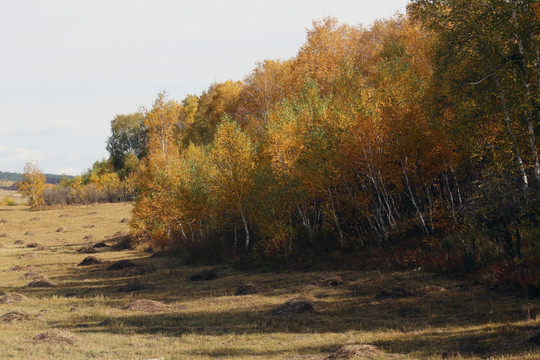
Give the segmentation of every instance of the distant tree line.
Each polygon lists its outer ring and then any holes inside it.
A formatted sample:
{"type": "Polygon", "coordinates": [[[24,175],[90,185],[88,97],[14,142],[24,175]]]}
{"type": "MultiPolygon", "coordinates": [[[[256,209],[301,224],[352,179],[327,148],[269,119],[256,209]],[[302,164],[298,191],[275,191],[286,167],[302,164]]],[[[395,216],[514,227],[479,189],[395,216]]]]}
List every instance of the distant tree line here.
{"type": "MultiPolygon", "coordinates": [[[[23,174],[14,172],[8,172],[0,171],[0,181],[11,181],[18,182],[22,181],[23,177],[23,174]]],[[[69,179],[73,177],[71,176],[66,175],[50,174],[44,174],[45,176],[45,182],[48,184],[58,184],[63,178],[67,178],[69,179]]]]}

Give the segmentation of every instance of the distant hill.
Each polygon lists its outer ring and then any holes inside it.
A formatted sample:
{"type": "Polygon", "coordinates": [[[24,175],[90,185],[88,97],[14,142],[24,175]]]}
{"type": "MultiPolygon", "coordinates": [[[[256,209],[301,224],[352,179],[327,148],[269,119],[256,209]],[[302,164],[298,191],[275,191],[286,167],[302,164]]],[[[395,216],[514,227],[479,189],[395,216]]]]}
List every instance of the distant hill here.
{"type": "MultiPolygon", "coordinates": [[[[0,181],[13,181],[18,182],[22,180],[22,174],[13,172],[6,172],[0,171],[0,181]]],[[[73,178],[73,176],[64,175],[50,174],[45,174],[46,176],[46,182],[52,184],[57,184],[63,176],[64,177],[73,178]]]]}

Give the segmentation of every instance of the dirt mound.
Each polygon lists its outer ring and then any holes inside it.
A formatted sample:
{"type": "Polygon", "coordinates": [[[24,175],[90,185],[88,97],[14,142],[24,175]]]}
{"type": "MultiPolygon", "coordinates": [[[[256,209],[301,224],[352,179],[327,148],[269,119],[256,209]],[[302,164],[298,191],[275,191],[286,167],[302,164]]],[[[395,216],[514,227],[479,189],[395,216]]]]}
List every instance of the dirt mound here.
{"type": "Polygon", "coordinates": [[[342,360],[351,359],[359,359],[368,360],[382,358],[380,351],[376,347],[372,345],[363,344],[361,345],[345,345],[340,347],[331,354],[324,359],[327,360],[337,360],[344,359],[342,360]]]}
{"type": "Polygon", "coordinates": [[[92,241],[94,238],[94,236],[92,235],[87,235],[83,237],[83,240],[88,241],[92,241]]]}
{"type": "Polygon", "coordinates": [[[242,295],[247,295],[260,293],[269,291],[268,290],[268,288],[264,286],[258,284],[252,283],[247,283],[239,286],[236,290],[234,294],[235,295],[237,296],[242,295]]]}
{"type": "Polygon", "coordinates": [[[126,218],[124,218],[120,220],[120,223],[127,223],[129,220],[126,218]]]}
{"type": "Polygon", "coordinates": [[[89,225],[84,225],[83,228],[95,228],[95,225],[91,224],[87,224],[89,225]]]}
{"type": "Polygon", "coordinates": [[[12,244],[17,245],[21,245],[25,243],[24,241],[19,239],[20,240],[17,240],[12,244]]]}
{"type": "Polygon", "coordinates": [[[43,278],[39,279],[33,281],[26,285],[26,287],[53,287],[58,285],[59,284],[51,280],[46,277],[41,277],[43,278]]]}
{"type": "Polygon", "coordinates": [[[0,219],[0,223],[4,224],[7,223],[7,220],[3,219],[0,219]]]}
{"type": "Polygon", "coordinates": [[[141,299],[142,300],[137,300],[122,307],[122,310],[136,311],[151,312],[156,312],[168,310],[172,307],[171,306],[160,302],[151,300],[141,299]]]}
{"type": "Polygon", "coordinates": [[[216,267],[218,268],[208,269],[202,270],[192,275],[189,279],[191,281],[207,281],[219,278],[220,277],[224,276],[224,269],[222,268],[216,267]]]}
{"type": "Polygon", "coordinates": [[[5,304],[14,303],[26,300],[29,298],[24,295],[17,293],[6,293],[1,295],[0,296],[0,303],[5,304]]]}
{"type": "Polygon", "coordinates": [[[94,215],[98,213],[95,211],[91,212],[89,212],[88,215],[94,215]]]}
{"type": "Polygon", "coordinates": [[[312,284],[318,285],[329,286],[338,286],[342,285],[346,283],[344,279],[341,276],[332,274],[327,274],[319,277],[319,278],[312,282],[312,284]]]}
{"type": "Polygon", "coordinates": [[[10,312],[3,314],[5,315],[0,316],[0,323],[10,323],[14,322],[27,321],[36,319],[36,316],[31,314],[26,313],[22,312],[12,311],[10,312]]]}
{"type": "Polygon", "coordinates": [[[119,231],[115,233],[112,237],[119,237],[129,235],[129,234],[123,231],[119,231]]]}
{"type": "Polygon", "coordinates": [[[292,299],[279,306],[272,311],[272,315],[280,315],[299,314],[319,312],[320,311],[317,305],[312,301],[308,299],[304,298],[295,298],[297,299],[292,299]]]}
{"type": "Polygon", "coordinates": [[[41,219],[38,217],[34,217],[29,220],[31,221],[37,221],[41,219]]]}
{"type": "Polygon", "coordinates": [[[60,227],[55,231],[58,232],[66,232],[67,230],[68,229],[64,227],[60,227]]]}
{"type": "Polygon", "coordinates": [[[78,264],[78,266],[87,266],[94,265],[102,263],[102,261],[93,256],[88,256],[84,258],[81,263],[78,264]]]}
{"type": "Polygon", "coordinates": [[[6,238],[7,236],[7,234],[3,233],[1,235],[0,233],[0,238],[6,238]]]}
{"type": "Polygon", "coordinates": [[[402,287],[398,286],[397,286],[392,287],[387,289],[384,289],[373,298],[378,299],[385,299],[390,298],[395,299],[414,296],[415,294],[412,292],[402,287]]]}
{"type": "Polygon", "coordinates": [[[75,251],[77,252],[76,253],[82,254],[86,254],[95,253],[97,252],[97,250],[90,246],[84,246],[75,251]]]}
{"type": "Polygon", "coordinates": [[[28,244],[25,246],[28,248],[38,248],[40,245],[39,244],[35,242],[32,242],[28,244]]]}
{"type": "Polygon", "coordinates": [[[139,266],[130,260],[121,260],[114,263],[107,268],[107,270],[121,270],[127,268],[134,268],[139,266]]]}
{"type": "Polygon", "coordinates": [[[33,338],[33,342],[43,342],[55,344],[59,344],[63,343],[68,344],[74,344],[78,339],[71,333],[69,331],[57,329],[51,329],[39,334],[33,338]]]}
{"type": "Polygon", "coordinates": [[[50,250],[54,251],[51,247],[43,245],[41,245],[37,247],[37,250],[40,251],[45,251],[50,250]]]}
{"type": "Polygon", "coordinates": [[[66,214],[62,214],[58,216],[61,218],[69,217],[71,215],[66,214]]]}
{"type": "Polygon", "coordinates": [[[139,281],[135,280],[123,286],[118,289],[119,292],[133,292],[137,291],[146,290],[147,288],[147,286],[141,284],[139,281]]]}
{"type": "Polygon", "coordinates": [[[105,243],[103,242],[99,242],[95,244],[94,243],[93,248],[102,248],[107,247],[109,246],[105,243]]]}
{"type": "Polygon", "coordinates": [[[35,233],[31,231],[28,231],[23,235],[27,236],[31,236],[35,235],[35,233]]]}

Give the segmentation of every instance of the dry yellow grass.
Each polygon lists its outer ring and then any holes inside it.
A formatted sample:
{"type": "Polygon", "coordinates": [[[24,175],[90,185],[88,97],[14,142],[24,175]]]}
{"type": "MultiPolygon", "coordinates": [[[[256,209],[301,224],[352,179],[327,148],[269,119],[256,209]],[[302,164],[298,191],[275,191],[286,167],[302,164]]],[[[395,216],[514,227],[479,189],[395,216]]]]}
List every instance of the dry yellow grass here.
{"type": "Polygon", "coordinates": [[[351,357],[373,359],[540,359],[539,345],[528,343],[529,338],[540,332],[540,302],[511,295],[502,295],[464,282],[421,272],[342,272],[335,274],[316,272],[241,272],[228,268],[224,276],[214,280],[193,282],[186,280],[203,267],[180,266],[175,258],[152,258],[142,250],[116,251],[110,247],[99,248],[91,255],[104,262],[87,266],[77,266],[88,254],[76,253],[76,249],[102,241],[110,245],[114,241],[107,237],[128,229],[128,225],[119,221],[129,217],[132,205],[124,203],[66,207],[54,210],[34,212],[25,207],[0,207],[0,253],[1,291],[22,294],[29,298],[18,302],[0,303],[0,316],[13,311],[34,315],[31,320],[0,324],[0,350],[2,358],[25,359],[212,359],[315,359],[351,357]],[[272,315],[273,309],[291,299],[301,297],[314,300],[319,312],[287,315],[272,315]],[[69,332],[77,341],[33,341],[51,328],[69,332]],[[246,283],[260,284],[268,290],[254,295],[232,296],[238,286],[246,283]],[[411,293],[398,298],[375,295],[393,287],[404,287],[411,293]],[[114,261],[131,259],[139,267],[116,270],[106,270],[114,261]],[[324,281],[317,281],[322,275],[339,275],[345,282],[338,286],[327,286],[324,281]],[[26,287],[30,281],[46,277],[58,285],[46,287],[26,287]],[[153,300],[167,305],[150,302],[136,302],[137,306],[126,306],[138,300],[153,300]],[[31,241],[41,246],[31,248],[26,247],[31,241]],[[137,291],[118,291],[123,287],[137,291]],[[55,232],[60,227],[66,228],[64,232],[55,232]],[[14,244],[19,239],[25,243],[14,244]]]}

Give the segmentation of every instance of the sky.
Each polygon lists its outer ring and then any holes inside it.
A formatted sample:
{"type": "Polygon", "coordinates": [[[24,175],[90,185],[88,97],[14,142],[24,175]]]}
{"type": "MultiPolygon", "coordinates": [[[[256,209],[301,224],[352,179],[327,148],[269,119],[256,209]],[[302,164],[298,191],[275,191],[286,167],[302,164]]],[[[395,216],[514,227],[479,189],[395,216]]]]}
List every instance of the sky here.
{"type": "Polygon", "coordinates": [[[245,0],[201,0],[197,1],[149,0],[0,0],[0,170],[21,172],[26,161],[33,161],[46,173],[77,175],[89,168],[95,161],[109,157],[105,147],[110,131],[110,122],[116,115],[136,112],[142,107],[149,107],[160,91],[166,91],[171,99],[181,100],[188,94],[199,94],[215,82],[243,79],[263,59],[291,59],[305,41],[306,30],[311,28],[312,21],[328,16],[336,17],[340,23],[369,26],[377,19],[388,18],[399,12],[404,13],[407,0],[306,0],[275,0],[271,1],[245,0]]]}

